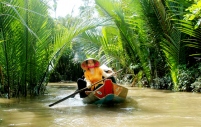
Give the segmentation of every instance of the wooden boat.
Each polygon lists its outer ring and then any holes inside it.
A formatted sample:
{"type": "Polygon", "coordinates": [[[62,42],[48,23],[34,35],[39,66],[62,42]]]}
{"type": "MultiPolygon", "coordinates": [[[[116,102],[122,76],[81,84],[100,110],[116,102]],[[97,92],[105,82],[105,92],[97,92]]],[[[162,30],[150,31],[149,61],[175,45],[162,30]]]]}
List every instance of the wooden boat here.
{"type": "Polygon", "coordinates": [[[114,83],[109,79],[107,79],[103,82],[105,83],[100,87],[94,91],[90,93],[87,97],[83,98],[83,102],[85,103],[92,104],[108,104],[121,103],[125,101],[128,91],[128,89],[124,87],[114,83]]]}

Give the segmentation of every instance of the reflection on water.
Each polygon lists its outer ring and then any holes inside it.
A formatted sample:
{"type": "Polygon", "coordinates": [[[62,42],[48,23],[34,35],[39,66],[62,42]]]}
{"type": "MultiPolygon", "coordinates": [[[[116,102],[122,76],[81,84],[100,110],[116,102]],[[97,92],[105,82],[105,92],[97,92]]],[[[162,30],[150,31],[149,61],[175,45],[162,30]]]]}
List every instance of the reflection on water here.
{"type": "Polygon", "coordinates": [[[0,127],[79,127],[83,126],[90,127],[102,126],[107,127],[154,127],[158,126],[163,127],[197,127],[201,126],[201,109],[200,102],[201,98],[200,94],[193,93],[177,92],[164,91],[151,89],[145,89],[130,87],[129,88],[128,96],[125,103],[112,105],[108,106],[104,105],[82,104],[82,99],[76,94],[75,98],[70,98],[62,102],[57,104],[50,108],[48,105],[57,101],[65,97],[74,92],[76,86],[48,86],[48,94],[43,96],[31,98],[21,98],[19,99],[13,98],[9,100],[0,98],[0,127]]]}

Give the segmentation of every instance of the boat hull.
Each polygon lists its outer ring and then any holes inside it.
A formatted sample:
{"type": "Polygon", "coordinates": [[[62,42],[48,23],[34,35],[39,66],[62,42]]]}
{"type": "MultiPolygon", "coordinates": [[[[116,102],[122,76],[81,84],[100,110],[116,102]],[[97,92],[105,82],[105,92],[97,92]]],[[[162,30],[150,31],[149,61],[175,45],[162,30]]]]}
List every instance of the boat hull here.
{"type": "Polygon", "coordinates": [[[103,82],[105,83],[100,87],[88,95],[87,97],[83,98],[83,102],[85,103],[92,104],[108,104],[121,103],[125,101],[128,91],[128,89],[124,87],[114,83],[109,79],[107,79],[103,82]]]}

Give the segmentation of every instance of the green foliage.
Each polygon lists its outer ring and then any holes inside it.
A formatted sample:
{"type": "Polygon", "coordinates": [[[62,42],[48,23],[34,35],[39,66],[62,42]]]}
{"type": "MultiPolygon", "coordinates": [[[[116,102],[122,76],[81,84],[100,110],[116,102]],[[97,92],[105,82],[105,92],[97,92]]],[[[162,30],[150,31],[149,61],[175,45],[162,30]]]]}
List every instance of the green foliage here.
{"type": "Polygon", "coordinates": [[[80,79],[83,75],[83,71],[80,66],[80,64],[74,61],[74,55],[75,55],[71,49],[66,49],[65,51],[60,58],[57,65],[55,67],[53,71],[50,75],[49,81],[52,82],[68,81],[72,81],[76,82],[79,77],[80,79]]]}
{"type": "Polygon", "coordinates": [[[160,77],[154,79],[154,81],[150,86],[151,88],[160,89],[166,89],[170,90],[174,89],[172,79],[170,75],[171,74],[166,74],[166,76],[162,77],[158,78],[160,77]]]}
{"type": "Polygon", "coordinates": [[[177,1],[168,0],[164,2],[164,3],[160,1],[156,1],[152,2],[154,9],[155,11],[156,9],[156,14],[161,25],[161,27],[163,31],[163,37],[161,40],[160,45],[165,55],[166,62],[169,67],[172,80],[174,84],[174,89],[176,92],[179,88],[178,83],[178,79],[177,77],[178,73],[178,69],[177,67],[182,64],[187,64],[187,54],[183,53],[188,49],[185,47],[185,43],[182,40],[186,38],[185,34],[182,33],[179,28],[178,21],[183,19],[183,15],[186,4],[185,5],[183,0],[177,1]]]}
{"type": "Polygon", "coordinates": [[[52,69],[56,67],[60,58],[67,48],[71,48],[71,41],[77,36],[81,33],[94,28],[104,23],[104,20],[86,19],[85,20],[80,17],[78,18],[69,18],[72,20],[67,20],[66,25],[62,25],[57,22],[55,23],[51,17],[49,16],[47,2],[39,0],[24,1],[14,0],[12,1],[8,0],[0,1],[0,55],[0,66],[2,67],[2,71],[4,75],[4,82],[3,87],[5,88],[3,92],[8,93],[8,97],[14,95],[18,96],[19,95],[27,96],[29,91],[30,95],[40,94],[40,91],[43,91],[43,86],[47,84],[50,73],[52,69]]]}
{"type": "Polygon", "coordinates": [[[191,84],[192,91],[195,92],[201,92],[201,76],[200,78],[201,70],[201,64],[199,63],[200,64],[196,64],[199,66],[195,66],[196,73],[195,76],[196,79],[194,83],[191,84]]]}
{"type": "MultiPolygon", "coordinates": [[[[190,36],[190,37],[186,39],[183,41],[185,45],[186,46],[191,48],[191,52],[188,54],[191,56],[200,56],[201,54],[200,48],[201,50],[200,42],[201,42],[200,40],[201,36],[200,32],[201,28],[194,29],[193,23],[190,21],[186,21],[182,20],[178,23],[182,26],[178,27],[180,31],[190,36]]],[[[195,63],[189,62],[193,64],[195,63]]],[[[187,55],[186,57],[188,57],[187,55]]]]}
{"type": "Polygon", "coordinates": [[[196,78],[196,81],[195,82],[191,84],[192,91],[195,92],[201,92],[201,77],[196,78]]]}
{"type": "MultiPolygon", "coordinates": [[[[190,55],[200,56],[200,4],[200,0],[191,6],[191,2],[186,2],[186,0],[180,0],[176,1],[170,0],[163,1],[149,0],[96,0],[96,8],[101,17],[95,18],[88,14],[94,14],[89,10],[94,10],[94,8],[87,9],[87,6],[82,8],[83,13],[80,14],[80,17],[74,17],[67,15],[66,17],[53,20],[48,14],[48,7],[46,1],[36,0],[25,1],[15,0],[0,0],[0,82],[0,92],[8,93],[8,97],[15,96],[19,96],[19,93],[26,96],[28,92],[32,95],[37,95],[43,92],[50,75],[51,81],[70,80],[75,80],[81,76],[81,69],[79,63],[87,57],[93,57],[98,59],[105,64],[110,65],[116,69],[124,68],[125,73],[134,77],[126,77],[125,82],[132,82],[134,78],[138,78],[138,86],[148,86],[159,89],[173,89],[176,91],[200,91],[200,82],[198,66],[193,66],[195,61],[190,55]],[[184,11],[188,6],[189,8],[185,19],[189,21],[183,20],[183,15],[187,13],[184,11]],[[85,10],[91,13],[84,13],[85,10]],[[180,65],[186,65],[178,67],[180,65]]],[[[55,3],[56,10],[56,0],[55,3]]]]}
{"type": "Polygon", "coordinates": [[[197,89],[195,88],[198,87],[199,85],[197,86],[197,83],[195,82],[197,77],[198,78],[200,77],[198,77],[201,73],[201,71],[197,68],[200,67],[200,64],[195,64],[195,65],[189,68],[186,67],[186,65],[180,65],[178,68],[179,72],[178,70],[178,90],[181,91],[192,91],[192,87],[193,89],[197,89]]]}
{"type": "Polygon", "coordinates": [[[56,70],[50,74],[49,82],[62,82],[60,81],[65,80],[66,82],[66,80],[62,78],[61,73],[60,75],[59,71],[56,71],[56,70]]]}
{"type": "Polygon", "coordinates": [[[126,67],[127,66],[131,63],[135,64],[140,63],[141,68],[142,66],[143,71],[148,79],[150,80],[151,75],[150,74],[149,63],[148,54],[149,56],[148,49],[145,43],[146,43],[148,39],[146,35],[146,23],[142,20],[141,9],[141,5],[139,1],[127,0],[122,1],[102,0],[96,0],[96,4],[100,7],[99,12],[103,15],[112,18],[119,33],[117,34],[118,40],[118,41],[122,43],[123,49],[120,50],[120,52],[126,52],[121,55],[120,63],[126,67]],[[127,55],[122,55],[125,54],[127,55]],[[127,56],[129,57],[124,57],[127,56]]]}
{"type": "Polygon", "coordinates": [[[26,97],[28,88],[32,94],[32,89],[41,82],[43,74],[47,67],[48,63],[49,56],[47,51],[49,50],[49,46],[52,42],[51,34],[52,21],[48,17],[47,5],[44,3],[40,3],[40,0],[32,1],[16,1],[18,0],[11,1],[5,0],[0,2],[0,9],[1,15],[0,27],[1,29],[0,34],[1,34],[0,38],[2,41],[0,48],[0,64],[2,67],[5,80],[4,84],[3,84],[5,88],[4,92],[7,92],[9,98],[11,95],[11,90],[14,94],[19,92],[26,97]]]}
{"type": "Polygon", "coordinates": [[[201,26],[201,0],[194,0],[194,4],[193,4],[185,10],[189,12],[188,13],[184,15],[184,20],[189,20],[193,21],[195,25],[194,26],[195,30],[196,29],[201,26]]]}

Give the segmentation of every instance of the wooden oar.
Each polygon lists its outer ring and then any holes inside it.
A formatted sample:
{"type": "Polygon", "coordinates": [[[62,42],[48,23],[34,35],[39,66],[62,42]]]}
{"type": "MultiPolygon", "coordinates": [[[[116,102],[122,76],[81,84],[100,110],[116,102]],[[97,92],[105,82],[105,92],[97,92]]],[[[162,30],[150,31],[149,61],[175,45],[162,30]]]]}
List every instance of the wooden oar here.
{"type": "MultiPolygon", "coordinates": [[[[77,94],[89,88],[87,87],[84,88],[79,90],[74,92],[74,93],[71,94],[66,97],[51,104],[50,103],[49,107],[55,106],[54,105],[59,103],[77,94]]],[[[119,70],[108,77],[96,82],[97,83],[95,83],[90,86],[93,86],[98,83],[108,78],[113,76],[115,74],[123,70],[121,69],[119,70]]]]}

